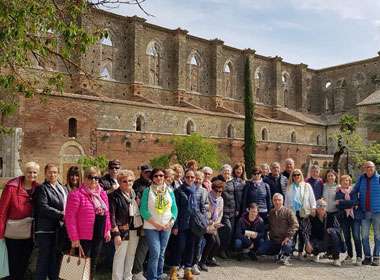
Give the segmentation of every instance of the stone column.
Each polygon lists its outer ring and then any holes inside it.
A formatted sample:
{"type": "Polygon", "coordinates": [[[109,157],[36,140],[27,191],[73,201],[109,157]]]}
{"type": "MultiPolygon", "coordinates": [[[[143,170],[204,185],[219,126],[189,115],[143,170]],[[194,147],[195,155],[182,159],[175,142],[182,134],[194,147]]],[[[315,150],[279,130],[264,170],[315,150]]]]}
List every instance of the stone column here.
{"type": "Polygon", "coordinates": [[[297,66],[298,78],[297,76],[298,79],[296,87],[296,110],[299,111],[303,112],[307,112],[307,106],[308,106],[307,101],[307,97],[306,74],[308,65],[302,63],[297,66]]]}
{"type": "Polygon", "coordinates": [[[131,36],[133,41],[131,50],[131,78],[132,84],[143,84],[144,78],[144,58],[147,45],[144,45],[143,39],[144,27],[145,19],[135,16],[129,18],[129,22],[132,26],[131,31],[131,36]]]}
{"type": "Polygon", "coordinates": [[[336,92],[333,97],[334,99],[334,113],[344,112],[344,102],[345,98],[346,90],[345,88],[338,88],[337,87],[336,92]]]}
{"type": "Polygon", "coordinates": [[[179,28],[174,31],[175,33],[175,44],[174,67],[174,87],[177,92],[186,92],[187,73],[188,67],[187,63],[188,55],[186,52],[187,36],[188,31],[179,28]]]}
{"type": "Polygon", "coordinates": [[[278,56],[277,56],[273,58],[274,76],[273,74],[274,84],[274,88],[273,103],[274,107],[280,107],[284,106],[284,98],[282,86],[282,62],[282,58],[278,56]]]}
{"type": "Polygon", "coordinates": [[[223,46],[224,42],[218,39],[215,39],[211,41],[212,45],[211,58],[211,67],[210,80],[211,86],[210,90],[212,96],[217,96],[224,97],[223,80],[223,71],[224,63],[222,53],[223,55],[223,46]]]}

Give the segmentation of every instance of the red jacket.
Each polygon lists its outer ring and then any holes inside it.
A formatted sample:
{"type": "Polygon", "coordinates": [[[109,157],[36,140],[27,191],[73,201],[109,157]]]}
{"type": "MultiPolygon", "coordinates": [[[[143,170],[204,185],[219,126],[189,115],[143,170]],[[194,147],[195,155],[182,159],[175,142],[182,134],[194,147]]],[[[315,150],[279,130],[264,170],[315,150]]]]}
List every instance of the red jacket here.
{"type": "MultiPolygon", "coordinates": [[[[24,183],[25,177],[21,176],[10,180],[6,184],[1,196],[0,201],[0,239],[4,238],[5,227],[8,219],[21,219],[32,216],[32,203],[31,198],[24,188],[24,183]]],[[[35,181],[32,186],[32,193],[38,185],[35,181]]]]}

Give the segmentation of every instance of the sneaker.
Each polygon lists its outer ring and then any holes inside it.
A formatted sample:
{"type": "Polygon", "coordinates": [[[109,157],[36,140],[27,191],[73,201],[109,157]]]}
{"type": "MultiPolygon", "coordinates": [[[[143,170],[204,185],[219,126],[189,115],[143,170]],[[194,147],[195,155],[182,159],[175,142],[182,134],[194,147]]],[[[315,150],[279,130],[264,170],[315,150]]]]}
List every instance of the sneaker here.
{"type": "Polygon", "coordinates": [[[362,265],[362,261],[363,261],[361,257],[357,257],[356,260],[356,262],[354,264],[357,266],[361,266],[362,265]]]}
{"type": "Polygon", "coordinates": [[[362,262],[363,265],[371,265],[371,258],[369,257],[365,257],[365,258],[362,262]]]}
{"type": "Polygon", "coordinates": [[[279,261],[279,264],[286,266],[290,266],[291,264],[289,260],[291,258],[288,256],[282,256],[279,261]]]}
{"type": "Polygon", "coordinates": [[[169,279],[168,278],[168,274],[164,273],[162,273],[158,278],[158,279],[163,280],[169,279]]]}
{"type": "Polygon", "coordinates": [[[191,271],[193,275],[200,275],[200,273],[201,273],[199,268],[197,264],[196,264],[192,267],[191,271]]]}
{"type": "Polygon", "coordinates": [[[333,261],[333,265],[337,267],[341,267],[342,265],[341,261],[338,259],[337,259],[333,261]]]}
{"type": "Polygon", "coordinates": [[[380,257],[374,257],[372,262],[371,265],[374,266],[379,266],[380,264],[380,257]]]}
{"type": "Polygon", "coordinates": [[[201,271],[209,272],[208,271],[208,266],[204,263],[199,263],[199,267],[201,271]]]}
{"type": "Polygon", "coordinates": [[[141,272],[132,276],[134,277],[131,279],[136,280],[146,280],[146,278],[144,276],[143,272],[141,272]]]}
{"type": "Polygon", "coordinates": [[[320,260],[320,254],[316,254],[318,255],[314,255],[312,261],[316,263],[318,263],[320,260]]]}
{"type": "Polygon", "coordinates": [[[208,261],[207,260],[207,265],[210,266],[215,267],[220,266],[219,264],[214,257],[212,258],[208,261]]]}
{"type": "Polygon", "coordinates": [[[349,256],[346,256],[346,257],[343,261],[344,264],[352,264],[353,263],[353,259],[349,256]]]}

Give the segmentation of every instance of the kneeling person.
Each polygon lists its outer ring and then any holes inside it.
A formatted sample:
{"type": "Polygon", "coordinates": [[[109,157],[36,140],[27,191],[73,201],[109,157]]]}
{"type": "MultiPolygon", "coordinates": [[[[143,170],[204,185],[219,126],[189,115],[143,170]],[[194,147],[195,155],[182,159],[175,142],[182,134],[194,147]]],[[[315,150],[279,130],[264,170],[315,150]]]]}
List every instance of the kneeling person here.
{"type": "Polygon", "coordinates": [[[253,260],[256,260],[256,252],[259,247],[264,241],[265,227],[263,219],[258,215],[258,207],[256,203],[250,203],[246,211],[239,220],[236,228],[235,239],[235,249],[240,252],[239,259],[242,260],[247,253],[253,260]]]}
{"type": "Polygon", "coordinates": [[[305,239],[306,247],[306,253],[314,255],[314,260],[317,261],[319,260],[319,254],[325,252],[332,255],[334,262],[333,264],[336,266],[341,266],[341,263],[339,259],[339,254],[341,250],[340,227],[335,215],[328,216],[326,211],[327,205],[326,201],[320,198],[317,202],[316,216],[310,216],[304,220],[303,233],[305,239]]]}

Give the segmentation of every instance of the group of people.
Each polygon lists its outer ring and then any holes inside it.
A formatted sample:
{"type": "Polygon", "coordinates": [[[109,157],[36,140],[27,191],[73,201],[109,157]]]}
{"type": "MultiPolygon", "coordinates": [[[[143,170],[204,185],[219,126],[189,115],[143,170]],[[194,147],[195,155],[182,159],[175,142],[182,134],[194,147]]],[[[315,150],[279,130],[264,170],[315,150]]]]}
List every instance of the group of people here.
{"type": "Polygon", "coordinates": [[[380,177],[373,162],[363,163],[363,172],[353,185],[350,175],[339,176],[331,169],[322,180],[319,165],[311,165],[309,178],[305,179],[301,170],[295,168],[293,159],[286,159],[283,172],[278,161],[252,169],[252,178],[246,179],[244,164],[239,163],[232,166],[225,164],[218,175],[208,166],[200,168],[194,159],[184,165],[176,164],[167,169],[152,168],[148,165],[140,165],[140,177],[136,179],[133,171],[122,169],[120,161],[114,159],[108,163],[108,173],[102,177],[98,167],[86,168],[83,173],[79,167],[73,166],[68,169],[65,186],[60,182],[58,166],[50,163],[44,167],[45,181],[41,184],[36,183],[40,167],[36,162],[30,162],[25,165],[24,174],[7,182],[0,198],[0,240],[5,239],[8,252],[10,279],[24,279],[33,247],[38,247],[35,280],[58,280],[59,266],[63,255],[74,247],[91,259],[91,280],[96,273],[98,263],[112,270],[112,279],[178,279],[183,270],[183,279],[192,280],[194,276],[208,271],[208,266],[220,266],[215,257],[257,260],[261,255],[273,255],[280,264],[288,265],[292,256],[302,259],[311,256],[317,263],[321,257],[331,258],[336,266],[342,266],[340,254],[347,252],[344,263],[380,266],[380,177]],[[371,225],[374,230],[374,250],[370,248],[369,235],[371,225]],[[355,260],[353,250],[352,239],[354,240],[355,260]]]}

